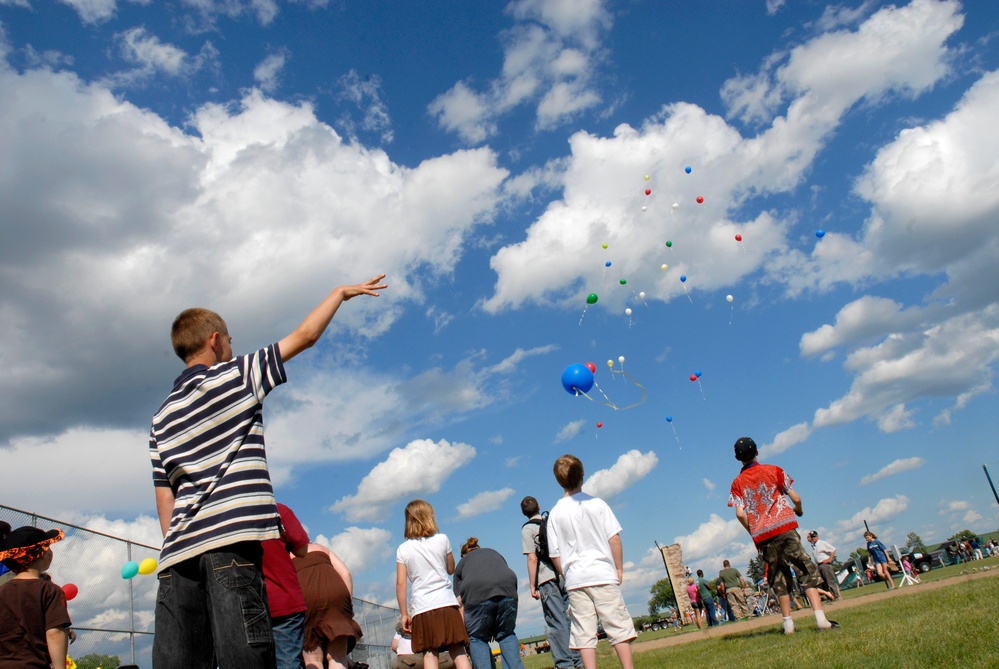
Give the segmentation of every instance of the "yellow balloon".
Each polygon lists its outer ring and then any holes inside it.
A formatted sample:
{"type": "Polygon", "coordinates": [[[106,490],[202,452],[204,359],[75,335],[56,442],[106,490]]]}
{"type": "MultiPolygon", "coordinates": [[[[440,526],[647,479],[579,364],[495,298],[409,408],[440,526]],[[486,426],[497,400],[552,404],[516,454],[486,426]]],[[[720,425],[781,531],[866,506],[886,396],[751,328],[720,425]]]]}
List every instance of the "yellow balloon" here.
{"type": "Polygon", "coordinates": [[[156,571],[158,565],[156,560],[152,558],[145,558],[139,563],[138,573],[143,575],[147,575],[151,574],[156,571]]]}
{"type": "Polygon", "coordinates": [[[668,264],[662,264],[661,266],[661,270],[665,272],[668,268],[668,264]]]}
{"type": "Polygon", "coordinates": [[[609,360],[607,361],[607,365],[609,368],[613,368],[614,364],[614,362],[613,360],[609,360]]]}
{"type": "Polygon", "coordinates": [[[651,176],[647,174],[644,178],[646,180],[644,181],[649,181],[651,177],[651,176]]]}
{"type": "Polygon", "coordinates": [[[603,249],[607,249],[608,248],[608,244],[607,243],[603,243],[602,246],[603,249]]]}

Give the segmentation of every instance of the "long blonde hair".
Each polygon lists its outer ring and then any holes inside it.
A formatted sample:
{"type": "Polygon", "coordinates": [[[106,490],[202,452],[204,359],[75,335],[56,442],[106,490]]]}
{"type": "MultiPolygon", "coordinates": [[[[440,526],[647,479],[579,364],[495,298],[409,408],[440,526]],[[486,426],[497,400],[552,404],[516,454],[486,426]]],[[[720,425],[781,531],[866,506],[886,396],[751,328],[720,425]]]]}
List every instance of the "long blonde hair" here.
{"type": "Polygon", "coordinates": [[[408,503],[405,509],[405,522],[404,535],[406,539],[414,539],[434,536],[439,531],[436,521],[434,509],[429,503],[421,499],[415,499],[408,503]]]}

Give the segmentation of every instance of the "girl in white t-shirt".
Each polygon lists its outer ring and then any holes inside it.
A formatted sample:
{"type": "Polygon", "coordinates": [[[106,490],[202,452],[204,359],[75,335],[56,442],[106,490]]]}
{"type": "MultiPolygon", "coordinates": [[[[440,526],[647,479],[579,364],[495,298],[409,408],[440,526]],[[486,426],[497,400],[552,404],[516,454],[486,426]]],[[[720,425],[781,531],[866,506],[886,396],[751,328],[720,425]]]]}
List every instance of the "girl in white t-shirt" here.
{"type": "Polygon", "coordinates": [[[433,508],[427,501],[417,499],[410,502],[405,509],[405,542],[397,549],[397,568],[396,591],[402,618],[403,629],[411,634],[413,653],[424,654],[424,669],[438,669],[438,653],[446,648],[454,662],[456,669],[471,669],[471,664],[464,650],[469,642],[463,619],[449,577],[454,572],[455,562],[447,535],[439,533],[433,508]],[[412,583],[411,607],[407,598],[407,581],[412,583]]]}

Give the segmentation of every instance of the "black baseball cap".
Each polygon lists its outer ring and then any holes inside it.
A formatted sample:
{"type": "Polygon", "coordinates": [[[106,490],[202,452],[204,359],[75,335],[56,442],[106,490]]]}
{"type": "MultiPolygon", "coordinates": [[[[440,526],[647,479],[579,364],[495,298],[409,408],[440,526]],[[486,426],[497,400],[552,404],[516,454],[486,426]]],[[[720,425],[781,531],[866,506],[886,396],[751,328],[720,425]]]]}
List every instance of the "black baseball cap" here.
{"type": "Polygon", "coordinates": [[[755,458],[758,454],[757,446],[754,440],[748,437],[742,437],[737,440],[734,445],[735,456],[738,461],[745,462],[749,462],[755,458]]]}

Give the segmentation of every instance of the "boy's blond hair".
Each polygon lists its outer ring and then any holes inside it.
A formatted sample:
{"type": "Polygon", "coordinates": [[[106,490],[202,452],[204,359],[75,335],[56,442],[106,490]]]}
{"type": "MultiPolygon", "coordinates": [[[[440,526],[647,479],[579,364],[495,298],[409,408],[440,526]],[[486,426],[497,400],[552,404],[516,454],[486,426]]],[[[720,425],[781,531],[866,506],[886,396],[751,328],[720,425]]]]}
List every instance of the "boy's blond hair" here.
{"type": "Polygon", "coordinates": [[[567,491],[581,489],[584,477],[584,471],[583,464],[580,459],[573,455],[569,454],[565,454],[558,458],[553,466],[553,470],[556,480],[563,489],[567,491]]]}
{"type": "Polygon", "coordinates": [[[171,342],[175,352],[185,364],[204,348],[206,341],[216,332],[224,335],[228,334],[226,323],[217,313],[203,308],[190,308],[180,313],[173,322],[171,330],[171,342]]]}
{"type": "Polygon", "coordinates": [[[427,502],[421,499],[414,499],[405,508],[405,526],[404,535],[406,539],[412,539],[430,537],[438,533],[438,528],[433,507],[427,502]]]}

